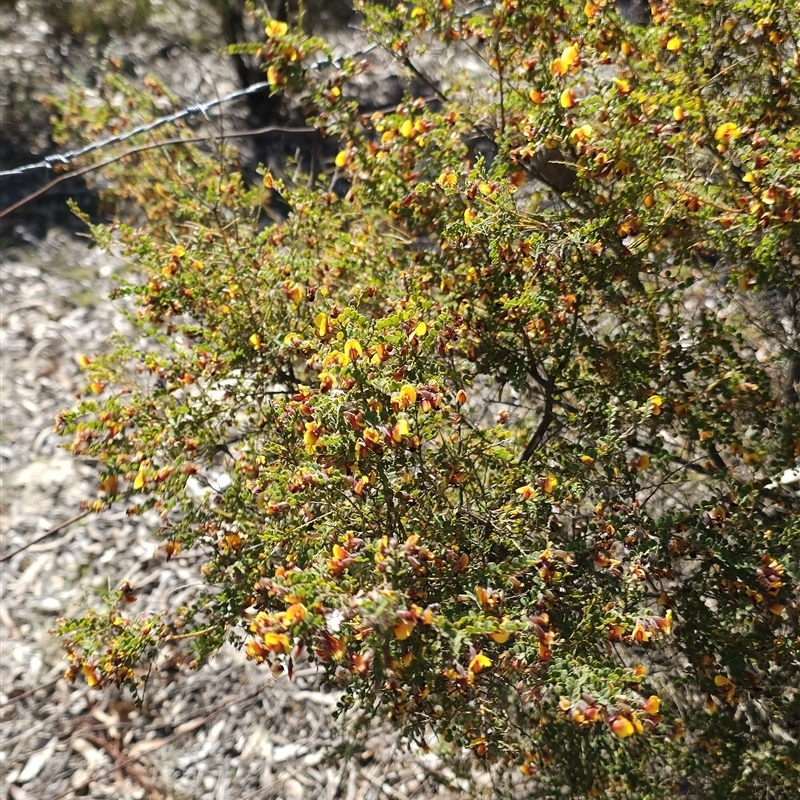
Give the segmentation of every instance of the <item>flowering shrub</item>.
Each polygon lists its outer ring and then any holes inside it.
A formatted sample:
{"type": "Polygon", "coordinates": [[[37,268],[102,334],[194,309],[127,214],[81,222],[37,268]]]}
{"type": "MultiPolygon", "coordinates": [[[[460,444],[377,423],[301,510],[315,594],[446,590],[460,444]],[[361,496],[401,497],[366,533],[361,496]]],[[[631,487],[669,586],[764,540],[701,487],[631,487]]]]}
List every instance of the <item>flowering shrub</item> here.
{"type": "MultiPolygon", "coordinates": [[[[168,618],[134,618],[125,613],[126,585],[108,611],[62,623],[73,678],[82,672],[91,685],[135,684],[134,666],[176,636],[192,644],[198,664],[227,640],[241,644],[251,659],[289,673],[304,652],[345,692],[340,706],[390,717],[411,740],[423,743],[427,732],[498,765],[517,765],[516,782],[535,797],[787,797],[799,783],[800,504],[793,470],[800,455],[800,412],[797,395],[800,185],[800,15],[793,3],[677,0],[653,7],[649,26],[631,26],[611,4],[504,0],[470,15],[452,0],[420,0],[415,5],[366,7],[364,30],[420,76],[423,51],[434,47],[483,65],[464,76],[424,74],[434,94],[367,116],[348,98],[350,81],[365,67],[352,59],[322,75],[309,68],[325,47],[282,23],[265,20],[266,44],[254,47],[275,90],[286,92],[327,140],[341,143],[326,175],[264,176],[248,187],[229,148],[207,153],[189,146],[142,152],[106,173],[122,214],[114,224],[93,228],[98,244],[121,247],[141,276],[121,290],[135,305],[139,339],[118,341],[110,355],[85,361],[87,393],[58,423],[77,455],[90,455],[103,465],[94,510],[124,502],[132,515],[157,510],[166,554],[195,553],[208,589],[168,618]],[[275,224],[264,211],[277,191],[291,212],[275,224]],[[124,223],[125,202],[133,200],[142,217],[124,223]]],[[[76,106],[64,134],[115,112],[76,106]]]]}

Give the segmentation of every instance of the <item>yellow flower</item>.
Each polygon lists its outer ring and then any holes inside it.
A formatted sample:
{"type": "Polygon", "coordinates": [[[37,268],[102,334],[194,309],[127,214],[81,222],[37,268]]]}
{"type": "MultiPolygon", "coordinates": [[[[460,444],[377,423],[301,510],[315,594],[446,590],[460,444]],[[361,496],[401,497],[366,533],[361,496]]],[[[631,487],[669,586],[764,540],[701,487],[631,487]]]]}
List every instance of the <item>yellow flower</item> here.
{"type": "Polygon", "coordinates": [[[501,630],[489,634],[489,637],[495,642],[499,644],[503,644],[508,641],[511,635],[509,631],[505,630],[501,630]]]}
{"type": "Polygon", "coordinates": [[[620,738],[625,738],[629,737],[635,733],[635,728],[631,721],[625,717],[621,716],[617,716],[611,720],[610,725],[613,732],[620,738]]]}
{"type": "Polygon", "coordinates": [[[335,375],[327,371],[320,372],[318,377],[321,390],[325,392],[329,391],[337,386],[338,382],[335,375]]]}
{"type": "Polygon", "coordinates": [[[349,339],[345,344],[344,349],[344,353],[349,360],[350,361],[356,361],[363,353],[362,347],[358,341],[354,339],[349,339]]]}
{"type": "Polygon", "coordinates": [[[581,143],[586,141],[591,138],[594,132],[592,126],[588,124],[585,124],[572,131],[569,138],[571,143],[581,143]]]}
{"type": "Polygon", "coordinates": [[[314,322],[316,326],[318,334],[323,339],[327,334],[329,326],[328,318],[326,314],[319,312],[314,318],[314,322]]]}
{"type": "Polygon", "coordinates": [[[663,398],[659,395],[654,395],[648,398],[648,402],[651,408],[651,413],[654,417],[660,415],[663,404],[663,398]]]}
{"type": "Polygon", "coordinates": [[[262,663],[265,658],[266,650],[258,640],[253,639],[248,642],[246,648],[246,654],[248,658],[257,662],[258,663],[262,663]]]}
{"type": "Polygon", "coordinates": [[[81,667],[81,671],[90,688],[95,688],[99,686],[101,682],[101,680],[97,672],[96,668],[84,662],[81,667]]]}
{"type": "Polygon", "coordinates": [[[134,490],[139,490],[145,486],[146,480],[146,473],[144,469],[140,469],[137,474],[135,478],[133,486],[134,490]]]}
{"type": "Polygon", "coordinates": [[[619,93],[625,95],[629,94],[632,90],[631,82],[627,79],[613,78],[612,81],[615,85],[619,93]]]}
{"type": "Polygon", "coordinates": [[[399,641],[403,641],[409,638],[415,626],[414,621],[399,621],[393,628],[395,638],[399,641]]]}
{"type": "Polygon", "coordinates": [[[416,402],[417,398],[417,393],[415,388],[409,384],[404,384],[396,396],[396,402],[400,408],[406,408],[416,402]]]}
{"type": "Polygon", "coordinates": [[[740,137],[742,132],[734,122],[725,122],[718,126],[715,132],[715,139],[719,142],[725,144],[740,137]]]}
{"type": "Polygon", "coordinates": [[[380,432],[373,428],[368,428],[364,431],[363,438],[368,444],[376,444],[380,442],[380,432]]]}
{"type": "Polygon", "coordinates": [[[342,560],[349,557],[350,553],[339,544],[334,544],[332,549],[333,557],[337,559],[342,560]]]}
{"type": "Polygon", "coordinates": [[[320,438],[321,432],[321,426],[314,421],[305,423],[304,437],[303,436],[306,449],[309,454],[313,454],[317,446],[318,439],[320,438]]]}
{"type": "Polygon", "coordinates": [[[564,48],[561,55],[551,63],[551,74],[554,76],[561,76],[574,69],[579,64],[580,58],[578,47],[572,44],[564,48]]]}
{"type": "Polygon", "coordinates": [[[273,38],[282,36],[286,34],[288,30],[288,26],[286,22],[273,19],[269,21],[265,28],[265,31],[267,38],[273,38]]]}
{"type": "Polygon", "coordinates": [[[580,59],[579,52],[577,46],[573,44],[570,44],[562,51],[561,58],[564,63],[570,67],[577,65],[580,59]]]}
{"type": "Polygon", "coordinates": [[[573,108],[577,103],[575,96],[574,91],[571,87],[569,87],[561,92],[559,100],[561,106],[566,109],[573,108]]]}
{"type": "Polygon", "coordinates": [[[308,610],[302,603],[297,602],[290,605],[285,612],[282,613],[282,617],[288,625],[295,624],[304,620],[308,614],[308,610]]]}
{"type": "Polygon", "coordinates": [[[653,695],[648,698],[642,709],[648,714],[651,715],[658,714],[660,709],[660,698],[654,695],[653,695]]]}
{"type": "Polygon", "coordinates": [[[551,494],[558,485],[558,479],[552,475],[548,475],[543,482],[542,487],[543,491],[547,494],[551,494]]]}
{"type": "Polygon", "coordinates": [[[267,79],[268,83],[272,86],[278,85],[281,81],[281,76],[280,72],[277,67],[273,66],[268,67],[267,74],[267,79]]]}
{"type": "Polygon", "coordinates": [[[332,364],[340,366],[347,366],[350,362],[350,360],[345,353],[338,350],[332,350],[323,360],[323,367],[328,367],[332,364]]]}
{"type": "Polygon", "coordinates": [[[263,643],[267,650],[277,653],[288,653],[290,649],[290,642],[286,634],[269,631],[263,634],[263,643]]]}
{"type": "Polygon", "coordinates": [[[294,304],[299,304],[307,292],[301,286],[288,281],[283,284],[283,288],[286,295],[294,304]]]}
{"type": "Polygon", "coordinates": [[[474,675],[480,673],[483,669],[485,667],[491,666],[492,662],[491,659],[482,653],[479,653],[471,659],[468,668],[474,675]]]}
{"type": "Polygon", "coordinates": [[[405,418],[400,418],[393,427],[392,434],[392,440],[397,443],[401,443],[404,437],[408,436],[410,431],[408,422],[405,418]]]}
{"type": "Polygon", "coordinates": [[[673,614],[672,609],[668,609],[665,614],[662,622],[662,618],[655,618],[658,628],[666,635],[671,635],[672,631],[672,622],[673,614]]]}

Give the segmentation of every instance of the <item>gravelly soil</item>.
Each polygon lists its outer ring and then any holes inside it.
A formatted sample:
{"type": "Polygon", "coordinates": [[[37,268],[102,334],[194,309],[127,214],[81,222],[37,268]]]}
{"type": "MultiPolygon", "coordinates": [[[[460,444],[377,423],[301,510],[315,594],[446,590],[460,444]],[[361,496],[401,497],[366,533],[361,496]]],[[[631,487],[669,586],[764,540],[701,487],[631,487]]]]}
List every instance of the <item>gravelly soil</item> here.
{"type": "Polygon", "coordinates": [[[274,678],[233,650],[225,650],[198,672],[188,670],[180,649],[166,653],[152,677],[142,708],[113,690],[97,692],[62,679],[65,663],[57,637],[49,632],[58,618],[100,603],[103,591],[126,577],[137,590],[141,610],[157,610],[195,590],[197,574],[189,557],[165,561],[158,553],[147,520],[131,521],[122,510],[86,517],[14,555],[9,554],[77,514],[82,501],[93,493],[94,467],[67,454],[52,429],[54,414],[70,404],[80,381],[76,355],[96,352],[111,331],[125,328],[125,320],[105,299],[117,262],[56,229],[36,248],[6,250],[0,264],[0,344],[2,435],[0,439],[0,490],[2,497],[0,612],[0,779],[3,798],[49,800],[65,797],[221,800],[228,798],[411,798],[455,795],[467,790],[429,754],[407,754],[391,731],[376,731],[347,762],[327,758],[342,739],[329,718],[337,697],[321,689],[313,666],[301,667],[293,682],[274,678]]]}

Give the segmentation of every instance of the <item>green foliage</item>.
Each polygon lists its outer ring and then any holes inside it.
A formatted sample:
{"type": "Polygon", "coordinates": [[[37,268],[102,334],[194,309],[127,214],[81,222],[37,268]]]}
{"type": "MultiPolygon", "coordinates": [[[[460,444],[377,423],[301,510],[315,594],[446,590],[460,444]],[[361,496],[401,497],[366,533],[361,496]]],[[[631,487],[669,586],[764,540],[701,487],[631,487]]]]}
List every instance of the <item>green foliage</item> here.
{"type": "MultiPolygon", "coordinates": [[[[327,174],[264,179],[248,187],[229,147],[207,153],[189,145],[141,152],[106,171],[121,217],[93,234],[137,264],[137,278],[122,289],[141,335],[89,363],[85,397],[58,421],[75,454],[98,458],[103,468],[95,509],[126,502],[132,515],[156,509],[167,554],[194,553],[209,589],[168,620],[133,620],[120,638],[124,609],[63,624],[75,672],[89,670],[95,683],[132,682],[141,654],[179,634],[196,647],[198,662],[227,639],[244,645],[250,658],[286,670],[305,652],[346,692],[341,706],[386,717],[420,744],[428,731],[499,766],[518,765],[510,782],[534,797],[789,797],[800,779],[797,741],[800,712],[800,557],[797,486],[780,482],[800,457],[799,398],[786,376],[798,356],[800,125],[797,7],[789,3],[679,0],[657,7],[650,27],[629,27],[610,4],[505,0],[470,17],[448,0],[420,0],[416,6],[366,8],[367,33],[411,65],[432,45],[483,65],[469,77],[441,79],[436,100],[417,99],[367,118],[347,97],[356,62],[324,75],[309,69],[323,45],[272,22],[258,54],[273,85],[308,110],[309,122],[342,146],[327,174]],[[291,208],[285,221],[273,224],[266,212],[276,191],[291,208]]],[[[63,133],[115,118],[113,109],[84,109],[75,100],[63,133]]],[[[131,114],[153,101],[130,90],[131,114]]]]}

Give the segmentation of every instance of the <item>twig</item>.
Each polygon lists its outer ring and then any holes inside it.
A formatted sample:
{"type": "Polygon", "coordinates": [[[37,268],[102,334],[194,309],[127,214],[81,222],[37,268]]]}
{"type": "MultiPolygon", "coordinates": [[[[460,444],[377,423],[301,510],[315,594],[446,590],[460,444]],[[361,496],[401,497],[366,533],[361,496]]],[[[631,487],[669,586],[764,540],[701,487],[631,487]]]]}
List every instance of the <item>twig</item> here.
{"type": "Polygon", "coordinates": [[[381,781],[363,769],[359,768],[358,772],[370,782],[374,786],[389,797],[395,798],[395,800],[411,800],[408,796],[401,792],[400,792],[387,783],[381,781]]]}
{"type": "Polygon", "coordinates": [[[553,396],[555,387],[552,377],[545,391],[545,400],[543,412],[541,420],[536,430],[519,459],[520,464],[524,463],[530,459],[536,450],[541,444],[554,418],[553,410],[554,404],[553,396]]]}
{"type": "MultiPolygon", "coordinates": [[[[529,460],[543,441],[547,432],[555,418],[553,413],[554,403],[554,395],[556,391],[556,379],[553,375],[559,375],[564,371],[571,355],[571,349],[567,349],[560,360],[552,374],[548,377],[546,381],[542,381],[532,357],[528,372],[541,385],[544,392],[545,400],[542,418],[538,427],[519,459],[520,464],[529,460]]],[[[570,337],[574,340],[579,318],[577,308],[573,317],[573,322],[570,337]]],[[[532,356],[532,349],[526,336],[524,339],[528,352],[532,356]]]]}
{"type": "MultiPolygon", "coordinates": [[[[138,769],[131,763],[125,761],[125,754],[113,743],[95,734],[82,731],[82,738],[103,748],[112,758],[119,769],[123,769],[146,790],[151,793],[147,797],[153,798],[155,794],[160,797],[164,797],[164,793],[154,784],[138,769]]],[[[147,754],[143,752],[137,759],[147,754]]]]}
{"type": "Polygon", "coordinates": [[[410,58],[407,56],[402,59],[402,63],[422,82],[429,87],[440,102],[447,103],[449,102],[447,95],[444,94],[434,81],[413,64],[410,58]]]}
{"type": "MultiPolygon", "coordinates": [[[[198,637],[203,635],[213,630],[214,630],[213,626],[209,626],[198,630],[182,634],[177,634],[166,637],[161,641],[165,642],[171,642],[198,637]]],[[[196,584],[200,586],[205,584],[196,584]]]]}
{"type": "Polygon", "coordinates": [[[717,468],[725,472],[729,472],[730,469],[716,448],[713,442],[709,442],[707,449],[708,453],[712,461],[717,468]]]}
{"type": "MultiPolygon", "coordinates": [[[[9,698],[0,708],[6,708],[10,705],[16,702],[26,698],[34,694],[39,691],[50,688],[58,683],[62,676],[60,674],[57,678],[51,681],[40,685],[34,688],[9,698]]],[[[8,745],[9,741],[4,739],[4,745],[8,745]]],[[[14,737],[15,739],[20,737],[14,737]]]]}
{"type": "Polygon", "coordinates": [[[21,546],[9,553],[0,557],[0,563],[5,562],[21,552],[46,539],[70,525],[82,519],[92,513],[90,510],[86,510],[71,518],[51,528],[47,531],[29,542],[21,546]]]}
{"type": "MultiPolygon", "coordinates": [[[[190,732],[205,725],[217,716],[236,704],[248,701],[258,696],[268,684],[264,684],[257,689],[243,697],[238,697],[222,705],[200,720],[197,725],[190,728],[173,734],[162,741],[159,746],[147,751],[148,754],[176,741],[190,732]]],[[[77,794],[91,783],[106,777],[123,768],[139,760],[145,753],[141,755],[127,758],[101,773],[92,776],[85,781],[49,799],[52,800],[60,800],[72,794],[77,794]]]]}

